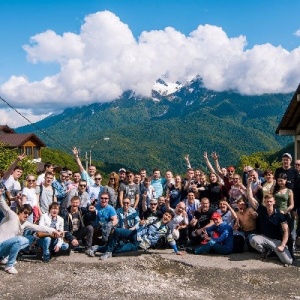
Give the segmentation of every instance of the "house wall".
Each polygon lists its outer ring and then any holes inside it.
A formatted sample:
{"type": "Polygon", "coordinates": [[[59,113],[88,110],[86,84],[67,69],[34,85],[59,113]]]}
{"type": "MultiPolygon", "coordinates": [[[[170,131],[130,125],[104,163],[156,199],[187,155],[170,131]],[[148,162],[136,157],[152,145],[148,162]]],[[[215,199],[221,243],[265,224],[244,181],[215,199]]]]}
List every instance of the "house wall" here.
{"type": "Polygon", "coordinates": [[[28,156],[31,156],[33,158],[40,158],[41,156],[41,150],[40,146],[37,146],[35,142],[34,144],[34,141],[30,140],[28,141],[20,147],[19,148],[19,152],[24,153],[28,156]]]}

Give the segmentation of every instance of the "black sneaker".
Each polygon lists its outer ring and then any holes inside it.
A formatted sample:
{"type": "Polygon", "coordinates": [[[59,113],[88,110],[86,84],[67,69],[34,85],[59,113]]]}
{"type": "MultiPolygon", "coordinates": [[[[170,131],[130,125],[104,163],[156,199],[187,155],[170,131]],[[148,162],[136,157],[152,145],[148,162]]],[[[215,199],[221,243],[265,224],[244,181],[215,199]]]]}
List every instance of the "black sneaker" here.
{"type": "Polygon", "coordinates": [[[42,261],[46,263],[50,262],[51,258],[50,254],[45,254],[47,255],[43,255],[42,260],[42,261]]]}
{"type": "Polygon", "coordinates": [[[262,257],[260,257],[264,260],[265,260],[269,257],[275,256],[273,255],[275,254],[276,255],[273,250],[270,249],[262,253],[262,257]]]}
{"type": "Polygon", "coordinates": [[[191,254],[195,254],[194,249],[193,247],[186,247],[185,250],[186,252],[191,254]]]}

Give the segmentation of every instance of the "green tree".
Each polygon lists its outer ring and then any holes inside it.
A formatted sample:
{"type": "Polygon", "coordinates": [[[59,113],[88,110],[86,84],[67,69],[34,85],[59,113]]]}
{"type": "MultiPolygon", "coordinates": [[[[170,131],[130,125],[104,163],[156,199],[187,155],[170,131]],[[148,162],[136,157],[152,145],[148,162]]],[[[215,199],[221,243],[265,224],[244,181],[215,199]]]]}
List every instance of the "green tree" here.
{"type": "MultiPolygon", "coordinates": [[[[7,148],[5,144],[1,143],[0,144],[0,169],[4,171],[6,171],[13,162],[14,162],[18,155],[18,151],[17,148],[11,149],[12,148],[7,148]]],[[[31,174],[36,175],[37,172],[36,163],[32,162],[33,161],[29,157],[25,157],[22,161],[20,161],[18,165],[22,166],[24,170],[21,180],[25,179],[26,175],[31,174]]]]}

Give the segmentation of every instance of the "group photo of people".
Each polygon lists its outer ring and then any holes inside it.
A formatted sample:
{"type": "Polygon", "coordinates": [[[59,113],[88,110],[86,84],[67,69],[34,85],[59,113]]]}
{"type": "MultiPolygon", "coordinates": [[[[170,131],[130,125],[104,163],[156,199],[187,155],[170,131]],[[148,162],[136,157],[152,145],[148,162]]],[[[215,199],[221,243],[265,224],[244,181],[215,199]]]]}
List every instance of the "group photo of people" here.
{"type": "Polygon", "coordinates": [[[193,254],[195,259],[202,259],[199,255],[211,253],[223,255],[248,251],[259,253],[260,260],[273,256],[285,265],[291,265],[295,260],[295,251],[300,244],[300,225],[298,226],[300,186],[300,160],[293,160],[291,153],[284,153],[281,158],[281,166],[274,170],[270,169],[261,170],[258,164],[245,166],[239,173],[234,166],[222,166],[217,153],[203,153],[204,170],[190,165],[189,154],[184,157],[186,168],[182,174],[175,174],[170,170],[164,170],[162,165],[150,171],[142,167],[137,171],[124,168],[111,172],[105,180],[95,166],[91,164],[85,169],[80,158],[78,149],[71,149],[78,167],[75,171],[65,167],[56,173],[52,162],[44,163],[44,170],[40,175],[25,174],[20,162],[27,157],[23,154],[18,156],[7,169],[1,171],[0,192],[0,261],[4,271],[10,274],[17,274],[16,262],[23,257],[32,256],[46,263],[55,263],[53,257],[61,255],[72,255],[73,251],[89,257],[97,257],[101,260],[113,259],[114,255],[151,249],[169,249],[177,255],[193,254]]]}

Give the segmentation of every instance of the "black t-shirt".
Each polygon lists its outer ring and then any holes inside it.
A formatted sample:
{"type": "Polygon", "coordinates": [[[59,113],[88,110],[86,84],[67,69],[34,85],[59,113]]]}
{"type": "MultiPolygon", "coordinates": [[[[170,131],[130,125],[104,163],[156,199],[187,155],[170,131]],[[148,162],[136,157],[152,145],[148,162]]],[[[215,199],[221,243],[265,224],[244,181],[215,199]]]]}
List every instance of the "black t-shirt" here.
{"type": "MultiPolygon", "coordinates": [[[[216,183],[212,183],[208,185],[209,196],[208,197],[210,201],[211,205],[212,205],[216,208],[218,208],[218,204],[221,199],[222,199],[223,195],[223,188],[220,184],[216,183]]],[[[224,195],[226,192],[224,188],[224,190],[224,195]]]]}
{"type": "Polygon", "coordinates": [[[272,239],[282,240],[283,235],[282,232],[282,228],[281,224],[286,222],[286,220],[285,216],[276,209],[274,213],[273,214],[269,216],[266,207],[262,205],[259,205],[257,211],[258,215],[258,219],[260,231],[261,234],[272,239]]]}
{"type": "Polygon", "coordinates": [[[160,210],[156,210],[156,211],[157,212],[153,213],[150,208],[146,208],[148,209],[144,212],[143,213],[143,218],[146,219],[150,217],[158,217],[156,218],[161,219],[163,215],[163,214],[160,210]]]}
{"type": "Polygon", "coordinates": [[[212,214],[216,211],[215,210],[211,208],[208,208],[210,209],[206,212],[204,212],[196,211],[194,215],[195,217],[198,221],[196,227],[197,228],[201,228],[205,226],[210,222],[212,214]]]}
{"type": "Polygon", "coordinates": [[[298,171],[292,167],[288,169],[287,170],[282,167],[278,168],[277,168],[275,172],[275,179],[277,179],[280,173],[286,174],[287,178],[286,188],[293,189],[295,183],[298,177],[298,171]]]}

